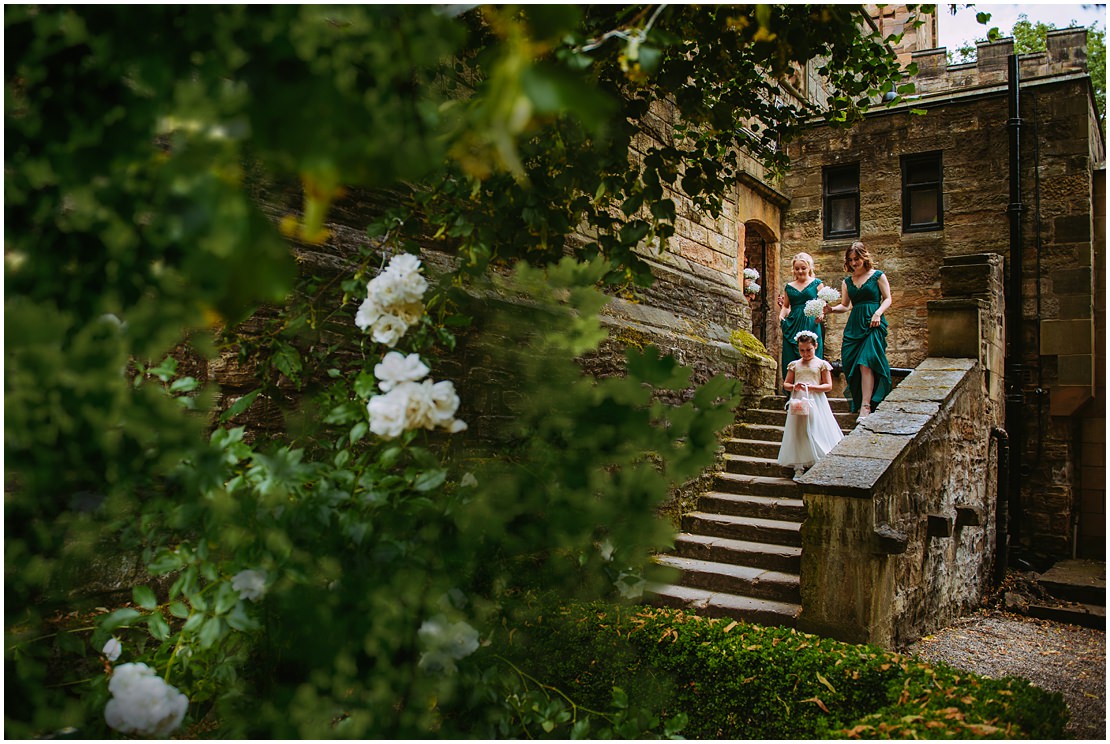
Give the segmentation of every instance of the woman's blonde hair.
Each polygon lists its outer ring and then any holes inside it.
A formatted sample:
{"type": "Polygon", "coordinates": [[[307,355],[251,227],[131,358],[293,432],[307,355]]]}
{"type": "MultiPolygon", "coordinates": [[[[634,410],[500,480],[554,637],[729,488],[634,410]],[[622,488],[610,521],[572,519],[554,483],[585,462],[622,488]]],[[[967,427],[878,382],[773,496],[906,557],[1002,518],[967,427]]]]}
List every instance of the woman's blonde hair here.
{"type": "Polygon", "coordinates": [[[813,256],[805,252],[799,252],[793,256],[790,263],[792,268],[795,262],[800,260],[807,264],[808,268],[808,273],[811,277],[815,276],[815,268],[813,256]]]}
{"type": "Polygon", "coordinates": [[[873,266],[869,252],[863,242],[857,241],[852,244],[845,252],[844,259],[844,269],[851,274],[852,268],[850,264],[850,260],[853,256],[857,256],[863,260],[865,270],[870,271],[873,266]]]}

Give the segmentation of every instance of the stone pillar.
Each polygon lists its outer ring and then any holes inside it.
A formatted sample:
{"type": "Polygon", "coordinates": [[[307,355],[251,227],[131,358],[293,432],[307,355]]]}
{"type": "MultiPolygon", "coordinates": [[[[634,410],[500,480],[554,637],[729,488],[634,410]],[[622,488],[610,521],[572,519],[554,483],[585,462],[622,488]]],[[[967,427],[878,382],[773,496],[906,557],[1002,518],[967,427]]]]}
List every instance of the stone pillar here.
{"type": "Polygon", "coordinates": [[[928,353],[930,357],[970,358],[978,360],[986,369],[985,382],[987,397],[1001,405],[1004,397],[1005,348],[1003,256],[988,253],[949,257],[945,259],[940,269],[942,299],[927,302],[928,316],[928,353]]]}

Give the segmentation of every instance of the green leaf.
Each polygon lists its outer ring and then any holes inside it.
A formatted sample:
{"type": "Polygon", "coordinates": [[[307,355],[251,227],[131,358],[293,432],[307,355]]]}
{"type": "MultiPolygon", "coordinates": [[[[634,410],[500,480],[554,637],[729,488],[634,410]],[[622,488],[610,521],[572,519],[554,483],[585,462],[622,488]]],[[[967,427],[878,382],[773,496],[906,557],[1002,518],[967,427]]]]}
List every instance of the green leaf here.
{"type": "Polygon", "coordinates": [[[195,631],[205,620],[206,616],[202,614],[198,613],[188,617],[182,628],[182,633],[190,633],[195,631]]]}
{"type": "Polygon", "coordinates": [[[154,610],[158,603],[154,593],[149,587],[143,586],[137,586],[132,589],[133,601],[144,609],[149,610],[154,610]]]}
{"type": "Polygon", "coordinates": [[[171,385],[169,390],[172,392],[191,392],[199,387],[199,383],[194,377],[184,377],[176,379],[171,385]]]}
{"type": "Polygon", "coordinates": [[[303,367],[301,356],[297,350],[289,344],[278,343],[273,358],[274,366],[289,379],[296,383],[299,379],[299,375],[303,367]]]}
{"type": "Polygon", "coordinates": [[[262,626],[248,613],[244,602],[239,602],[226,617],[226,621],[231,628],[241,632],[248,632],[257,630],[262,626]]]}
{"type": "Polygon", "coordinates": [[[166,550],[162,550],[147,566],[148,571],[155,575],[162,575],[171,572],[180,568],[184,565],[184,560],[180,554],[166,550]]]}
{"type": "Polygon", "coordinates": [[[225,411],[219,416],[219,422],[224,423],[233,418],[245,412],[251,405],[261,392],[261,389],[256,389],[239,398],[225,411]]]}
{"type": "Polygon", "coordinates": [[[158,611],[149,616],[147,621],[149,630],[151,634],[156,640],[163,641],[167,640],[171,634],[171,629],[163,617],[158,611]]]}
{"type": "Polygon", "coordinates": [[[359,398],[365,399],[369,398],[377,393],[377,381],[373,374],[369,372],[363,371],[356,377],[353,390],[359,398]]]}
{"type": "Polygon", "coordinates": [[[420,474],[413,483],[413,488],[420,492],[427,492],[438,488],[445,482],[447,475],[447,471],[443,469],[426,470],[420,474]]]}
{"type": "Polygon", "coordinates": [[[354,444],[364,438],[368,432],[368,423],[365,421],[359,421],[352,427],[348,437],[351,444],[354,444]]]}
{"type": "Polygon", "coordinates": [[[224,621],[218,617],[210,617],[205,620],[198,633],[198,639],[201,647],[205,649],[209,648],[220,639],[226,630],[224,621]]]}
{"type": "Polygon", "coordinates": [[[118,628],[127,626],[142,616],[140,612],[132,608],[122,608],[113,612],[99,621],[98,626],[103,630],[109,633],[118,628]]]}
{"type": "Polygon", "coordinates": [[[176,601],[170,603],[168,609],[171,615],[180,619],[185,619],[189,617],[190,612],[188,607],[182,602],[176,601]]]}
{"type": "Polygon", "coordinates": [[[222,615],[226,613],[241,600],[238,593],[228,582],[221,583],[217,591],[217,596],[214,605],[214,612],[218,615],[222,615]]]}

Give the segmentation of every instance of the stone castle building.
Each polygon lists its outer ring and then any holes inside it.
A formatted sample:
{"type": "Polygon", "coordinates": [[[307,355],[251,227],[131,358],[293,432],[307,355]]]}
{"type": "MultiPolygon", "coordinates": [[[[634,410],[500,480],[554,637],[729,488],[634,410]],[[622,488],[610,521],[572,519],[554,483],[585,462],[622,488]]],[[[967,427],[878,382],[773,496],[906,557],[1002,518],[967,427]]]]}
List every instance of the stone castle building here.
{"type": "MultiPolygon", "coordinates": [[[[914,368],[928,355],[928,302],[941,297],[941,262],[950,257],[990,252],[1004,256],[1007,280],[1007,416],[1020,488],[1012,495],[1011,530],[1015,553],[1038,565],[1069,556],[1104,558],[1105,521],[1104,470],[1104,330],[1105,142],[1086,67],[1086,30],[1075,28],[1049,32],[1046,52],[1014,56],[1012,38],[978,46],[977,61],[948,67],[945,48],[935,48],[936,20],[904,38],[899,57],[916,62],[915,92],[903,105],[872,110],[861,123],[847,131],[816,125],[788,148],[793,168],[776,191],[782,215],[779,231],[745,239],[745,259],[768,266],[780,285],[786,280],[789,257],[802,250],[814,255],[818,276],[838,288],[843,274],[843,251],[861,239],[892,283],[889,354],[892,367],[914,368]],[[762,245],[769,238],[774,248],[769,257],[762,245]]],[[[756,332],[774,354],[779,345],[774,312],[756,332]]],[[[875,17],[885,32],[896,27],[905,12],[886,5],[875,17]]],[[[826,357],[839,359],[838,319],[829,325],[826,357]]],[[[769,293],[761,304],[775,307],[769,293]]]]}

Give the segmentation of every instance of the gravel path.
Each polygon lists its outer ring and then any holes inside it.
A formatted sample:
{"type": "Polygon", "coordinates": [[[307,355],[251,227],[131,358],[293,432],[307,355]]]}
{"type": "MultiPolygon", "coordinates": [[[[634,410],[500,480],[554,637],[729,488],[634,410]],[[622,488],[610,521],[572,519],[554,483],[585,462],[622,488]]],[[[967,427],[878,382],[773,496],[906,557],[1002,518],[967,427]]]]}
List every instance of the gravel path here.
{"type": "Polygon", "coordinates": [[[1106,651],[1104,631],[1017,615],[994,609],[984,609],[910,645],[905,651],[931,661],[942,661],[954,667],[989,677],[1020,676],[1045,690],[1061,692],[1072,714],[1066,729],[1069,736],[1076,739],[1106,740],[1106,651]]]}

